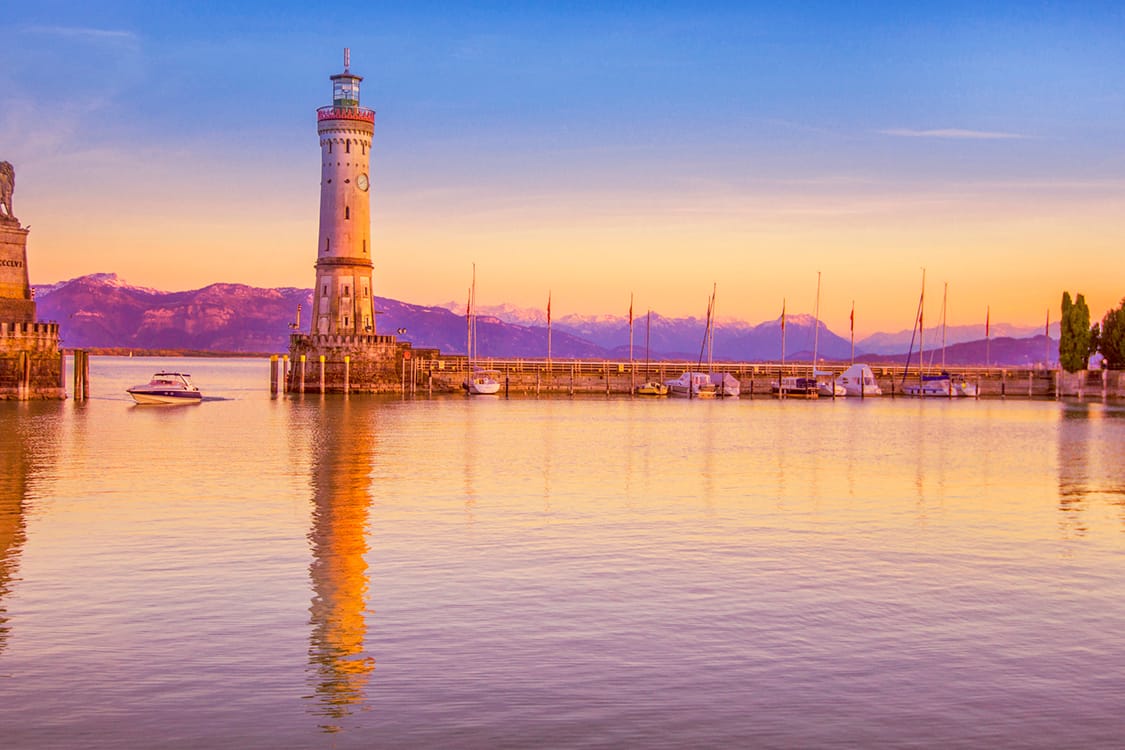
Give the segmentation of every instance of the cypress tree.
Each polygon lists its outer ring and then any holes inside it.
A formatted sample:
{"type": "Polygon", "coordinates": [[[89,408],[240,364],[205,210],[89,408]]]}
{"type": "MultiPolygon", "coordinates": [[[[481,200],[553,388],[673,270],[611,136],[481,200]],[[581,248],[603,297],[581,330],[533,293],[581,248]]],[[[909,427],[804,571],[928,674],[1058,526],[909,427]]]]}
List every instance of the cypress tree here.
{"type": "Polygon", "coordinates": [[[1074,372],[1085,369],[1088,363],[1092,334],[1088,307],[1081,293],[1077,294],[1073,304],[1069,292],[1063,292],[1060,326],[1059,357],[1061,367],[1068,372],[1074,372]]]}

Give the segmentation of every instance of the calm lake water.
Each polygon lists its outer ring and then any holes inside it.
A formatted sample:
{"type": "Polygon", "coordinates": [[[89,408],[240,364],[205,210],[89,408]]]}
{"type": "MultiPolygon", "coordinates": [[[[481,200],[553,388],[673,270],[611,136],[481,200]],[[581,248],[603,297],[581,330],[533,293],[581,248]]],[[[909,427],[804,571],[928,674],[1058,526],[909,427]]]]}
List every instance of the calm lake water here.
{"type": "Polygon", "coordinates": [[[1121,747],[1125,733],[1125,408],[1101,403],[876,399],[828,402],[574,399],[269,397],[266,361],[92,358],[92,399],[85,403],[0,403],[0,745],[6,748],[605,747],[1121,747]],[[189,370],[209,398],[199,406],[135,407],[123,390],[163,367],[189,370]]]}

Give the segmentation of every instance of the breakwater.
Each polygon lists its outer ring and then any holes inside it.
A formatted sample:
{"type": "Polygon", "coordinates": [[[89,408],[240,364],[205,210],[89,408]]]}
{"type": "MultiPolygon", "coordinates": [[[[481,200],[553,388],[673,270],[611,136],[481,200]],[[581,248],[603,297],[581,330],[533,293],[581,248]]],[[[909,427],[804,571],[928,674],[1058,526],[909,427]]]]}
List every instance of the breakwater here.
{"type": "MultiPolygon", "coordinates": [[[[662,382],[676,378],[686,370],[699,371],[708,369],[694,362],[676,361],[653,362],[564,359],[485,359],[474,362],[474,367],[492,370],[502,385],[502,392],[517,396],[594,394],[617,395],[632,393],[636,386],[650,380],[662,382]]],[[[962,379],[977,386],[979,398],[994,399],[1019,398],[1027,399],[1084,398],[1113,400],[1125,399],[1125,371],[1096,371],[1073,373],[1041,368],[960,367],[947,369],[955,379],[962,379]]],[[[433,356],[433,350],[404,350],[407,355],[397,358],[398,392],[419,395],[461,392],[470,365],[464,356],[433,356]]],[[[809,363],[722,363],[711,364],[710,371],[726,373],[739,380],[743,398],[769,398],[771,385],[782,376],[811,376],[809,363]]],[[[901,396],[903,384],[917,383],[918,372],[914,367],[906,374],[902,365],[870,365],[884,398],[901,396]]],[[[271,376],[271,390],[281,388],[299,393],[299,384],[278,382],[287,370],[284,364],[271,376]]],[[[318,363],[311,363],[304,392],[319,391],[318,363]]],[[[820,364],[821,380],[840,374],[848,364],[820,364]]],[[[938,368],[926,368],[925,375],[938,374],[938,368]]]]}

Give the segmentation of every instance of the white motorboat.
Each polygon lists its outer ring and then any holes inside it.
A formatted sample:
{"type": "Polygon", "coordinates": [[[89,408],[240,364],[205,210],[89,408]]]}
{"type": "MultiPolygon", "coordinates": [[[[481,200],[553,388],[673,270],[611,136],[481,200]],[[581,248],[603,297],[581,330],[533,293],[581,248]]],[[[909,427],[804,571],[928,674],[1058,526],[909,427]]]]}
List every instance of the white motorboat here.
{"type": "Polygon", "coordinates": [[[876,396],[883,394],[869,365],[863,364],[853,364],[834,380],[837,386],[843,388],[846,396],[876,396]]]}
{"type": "Polygon", "coordinates": [[[193,385],[188,373],[168,372],[156,372],[147,384],[133,386],[127,390],[137,404],[174,404],[199,403],[202,399],[202,394],[197,387],[193,385]]]}
{"type": "Polygon", "coordinates": [[[678,379],[665,381],[670,396],[685,398],[716,398],[718,388],[711,380],[710,373],[685,371],[678,379]]]}

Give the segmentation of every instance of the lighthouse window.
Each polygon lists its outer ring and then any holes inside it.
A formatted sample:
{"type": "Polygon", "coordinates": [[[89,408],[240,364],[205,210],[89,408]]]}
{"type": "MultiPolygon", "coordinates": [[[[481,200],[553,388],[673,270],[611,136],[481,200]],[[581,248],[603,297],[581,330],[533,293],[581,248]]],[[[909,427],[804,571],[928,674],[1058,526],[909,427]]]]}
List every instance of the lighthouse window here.
{"type": "Polygon", "coordinates": [[[330,236],[326,238],[325,250],[328,251],[330,248],[330,236]]]}
{"type": "Polygon", "coordinates": [[[325,284],[322,291],[322,295],[327,296],[328,292],[328,288],[326,284],[325,284]]]}
{"type": "Polygon", "coordinates": [[[345,149],[346,153],[350,153],[350,139],[349,141],[345,141],[345,149]]]}
{"type": "Polygon", "coordinates": [[[350,295],[350,287],[346,285],[344,287],[344,296],[346,297],[350,295]]]}
{"type": "Polygon", "coordinates": [[[365,155],[366,153],[366,143],[364,142],[362,143],[361,144],[361,153],[365,155]]]}
{"type": "Polygon", "coordinates": [[[347,328],[349,324],[349,319],[346,315],[344,318],[344,327],[347,328]]]}
{"type": "Polygon", "coordinates": [[[350,219],[350,207],[345,207],[345,219],[350,219]]]}
{"type": "Polygon", "coordinates": [[[363,240],[362,250],[365,255],[367,253],[366,240],[363,240]]]}
{"type": "Polygon", "coordinates": [[[331,154],[333,149],[332,142],[333,141],[329,141],[328,144],[328,150],[329,154],[331,154]]]}

